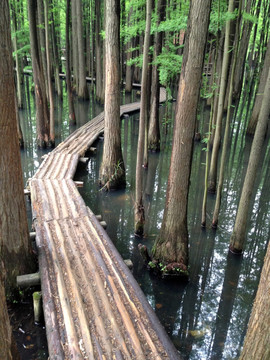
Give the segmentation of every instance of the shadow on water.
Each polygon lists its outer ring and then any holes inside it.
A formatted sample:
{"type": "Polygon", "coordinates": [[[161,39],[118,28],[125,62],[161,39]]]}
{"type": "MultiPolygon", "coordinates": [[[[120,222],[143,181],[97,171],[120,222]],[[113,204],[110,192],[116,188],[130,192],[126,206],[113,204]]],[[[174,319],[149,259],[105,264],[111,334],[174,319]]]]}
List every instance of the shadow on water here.
{"type": "MultiPolygon", "coordinates": [[[[252,305],[256,292],[268,240],[270,236],[269,211],[270,204],[269,163],[270,154],[269,147],[265,149],[266,157],[261,176],[257,180],[257,190],[254,194],[254,206],[251,211],[246,248],[243,256],[236,257],[228,252],[228,245],[234,222],[251,143],[239,130],[239,141],[231,144],[227,162],[226,174],[218,229],[214,232],[210,227],[212,210],[215,199],[213,195],[208,198],[208,227],[202,231],[200,225],[205,156],[202,144],[195,143],[189,202],[190,261],[190,281],[186,284],[163,280],[155,277],[146,269],[139,254],[137,246],[140,241],[150,249],[160,228],[164,209],[172,136],[172,122],[166,120],[166,132],[162,126],[161,154],[149,154],[149,168],[144,173],[144,201],[146,214],[145,237],[139,240],[133,235],[134,213],[136,153],[138,132],[138,113],[122,120],[122,137],[123,155],[126,168],[127,188],[121,191],[105,193],[98,190],[98,174],[102,156],[103,141],[96,142],[97,152],[91,155],[87,167],[80,165],[77,170],[76,180],[84,181],[84,186],[80,191],[86,203],[95,214],[100,214],[107,223],[107,232],[124,259],[130,258],[133,263],[133,274],[172,340],[184,359],[236,359],[240,353],[252,305]]],[[[42,151],[38,151],[32,143],[35,138],[34,113],[32,100],[28,100],[31,106],[21,113],[21,120],[26,146],[21,153],[25,181],[34,174],[41,162],[42,151]]],[[[66,97],[63,103],[57,102],[56,118],[58,143],[74,130],[68,126],[66,97]]],[[[76,103],[76,110],[78,125],[82,125],[102,110],[92,99],[89,103],[76,103]]],[[[209,109],[206,108],[203,117],[207,123],[209,109]]],[[[161,107],[161,123],[164,116],[164,107],[161,107]]],[[[123,99],[127,104],[130,100],[127,94],[123,99]]],[[[132,94],[132,101],[137,100],[136,95],[132,94]]],[[[168,113],[173,113],[173,103],[168,113]]],[[[31,223],[30,207],[27,203],[31,223]]]]}

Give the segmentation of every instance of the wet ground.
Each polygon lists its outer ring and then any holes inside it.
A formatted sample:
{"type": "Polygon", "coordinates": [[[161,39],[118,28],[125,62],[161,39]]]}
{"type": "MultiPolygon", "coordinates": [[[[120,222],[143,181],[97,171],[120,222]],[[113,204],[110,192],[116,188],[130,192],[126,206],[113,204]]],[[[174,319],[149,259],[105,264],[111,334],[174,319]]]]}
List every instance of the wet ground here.
{"type": "Polygon", "coordinates": [[[37,288],[32,288],[25,292],[21,299],[17,302],[9,303],[8,306],[8,311],[10,318],[13,330],[13,334],[15,339],[17,343],[18,349],[22,360],[43,360],[48,359],[48,354],[45,325],[42,318],[40,323],[35,323],[34,320],[33,311],[32,292],[41,290],[37,288]]]}

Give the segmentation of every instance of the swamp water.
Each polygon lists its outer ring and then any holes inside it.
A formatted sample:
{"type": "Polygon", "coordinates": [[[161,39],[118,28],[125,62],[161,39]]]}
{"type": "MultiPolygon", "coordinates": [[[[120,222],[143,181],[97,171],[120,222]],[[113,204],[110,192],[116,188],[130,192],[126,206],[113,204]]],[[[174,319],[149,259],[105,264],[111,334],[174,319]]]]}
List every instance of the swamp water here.
{"type": "MultiPolygon", "coordinates": [[[[149,168],[144,173],[144,185],[145,191],[144,200],[146,215],[145,236],[142,240],[135,237],[133,231],[134,218],[133,213],[135,190],[136,147],[137,143],[139,113],[122,120],[122,139],[123,155],[126,168],[127,186],[125,190],[107,193],[99,191],[98,181],[99,166],[102,159],[102,139],[94,145],[98,148],[96,154],[92,155],[87,166],[80,165],[75,176],[76,180],[84,181],[84,186],[80,191],[86,203],[95,214],[101,214],[107,225],[107,232],[124,259],[131,259],[133,263],[132,272],[183,359],[236,359],[239,355],[245,334],[250,313],[258,284],[264,256],[270,234],[269,213],[270,208],[269,149],[265,148],[267,162],[263,164],[257,183],[258,190],[254,194],[255,204],[251,213],[246,248],[243,256],[234,256],[228,252],[229,239],[233,228],[243,177],[247,164],[251,141],[243,137],[237,145],[233,142],[230,146],[231,150],[227,162],[227,169],[224,182],[224,191],[218,229],[214,231],[210,228],[212,208],[214,204],[214,196],[208,199],[208,226],[205,231],[200,228],[205,156],[202,144],[195,143],[189,202],[190,261],[190,281],[186,284],[159,279],[152,275],[144,266],[137,247],[139,243],[146,244],[150,250],[161,225],[165,199],[171,146],[172,126],[168,123],[167,136],[163,126],[161,150],[161,154],[149,154],[149,168]]],[[[46,151],[37,150],[35,146],[35,113],[31,95],[26,110],[20,112],[22,128],[25,140],[25,148],[21,153],[25,183],[35,172],[41,162],[41,157],[46,151]]],[[[56,127],[57,145],[74,129],[69,129],[68,122],[66,96],[63,103],[56,100],[56,127]]],[[[93,102],[76,103],[76,111],[79,127],[102,110],[93,102]]],[[[27,357],[27,348],[23,359],[46,359],[46,352],[27,357]]],[[[31,221],[31,204],[27,203],[30,225],[31,221]]],[[[164,107],[161,107],[161,116],[164,116],[164,107]]],[[[207,121],[207,111],[203,113],[207,121]]],[[[124,101],[129,102],[130,98],[126,97],[124,101]]],[[[131,100],[135,102],[135,94],[131,100]]]]}

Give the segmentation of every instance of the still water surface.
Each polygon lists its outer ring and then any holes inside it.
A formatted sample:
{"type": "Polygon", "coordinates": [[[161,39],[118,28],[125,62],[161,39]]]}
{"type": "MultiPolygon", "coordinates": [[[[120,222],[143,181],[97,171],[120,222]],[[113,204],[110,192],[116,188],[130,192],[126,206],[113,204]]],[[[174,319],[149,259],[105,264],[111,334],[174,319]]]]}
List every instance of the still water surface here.
{"type": "MultiPolygon", "coordinates": [[[[135,172],[139,114],[122,119],[122,143],[127,179],[127,188],[121,191],[105,193],[98,190],[98,176],[99,166],[102,159],[102,140],[96,143],[97,151],[91,158],[87,166],[80,166],[75,176],[77,180],[84,181],[84,186],[80,191],[86,203],[96,214],[100,214],[107,223],[107,232],[124,259],[131,259],[134,266],[132,271],[152,307],[180,353],[183,359],[235,359],[239,356],[258,283],[268,239],[270,238],[270,221],[269,217],[270,203],[269,161],[270,155],[269,147],[265,148],[266,160],[261,166],[257,182],[257,190],[253,196],[255,203],[250,216],[246,248],[243,256],[234,256],[228,252],[229,239],[233,226],[250,147],[250,140],[241,136],[241,126],[238,136],[238,142],[233,141],[230,145],[230,153],[227,160],[227,168],[224,184],[224,190],[218,230],[214,231],[210,228],[212,208],[214,204],[214,195],[208,201],[208,226],[205,231],[200,228],[205,155],[203,144],[195,143],[189,202],[190,261],[190,281],[186,284],[171,282],[156,278],[145,268],[139,255],[137,246],[139,242],[147,245],[150,250],[161,225],[165,200],[172,134],[172,127],[169,122],[166,132],[162,127],[162,145],[160,154],[149,154],[149,167],[144,174],[144,201],[146,213],[145,236],[142,240],[133,235],[133,210],[135,194],[135,172]]],[[[24,179],[25,183],[35,172],[41,162],[41,157],[46,151],[37,150],[35,146],[35,113],[32,96],[28,93],[26,110],[20,112],[21,122],[25,140],[25,149],[21,151],[24,179]]],[[[57,144],[76,128],[69,128],[66,98],[62,102],[56,99],[56,128],[57,144]]],[[[79,127],[103,110],[91,99],[90,102],[76,103],[76,111],[79,127]]],[[[208,109],[203,109],[201,118],[207,127],[208,109]]],[[[127,102],[134,101],[136,94],[132,94],[132,98],[125,96],[122,101],[127,102]]],[[[28,203],[29,223],[31,222],[31,211],[28,203]]],[[[161,107],[161,122],[164,115],[164,107],[161,107]]],[[[175,105],[171,104],[171,112],[175,105]]]]}

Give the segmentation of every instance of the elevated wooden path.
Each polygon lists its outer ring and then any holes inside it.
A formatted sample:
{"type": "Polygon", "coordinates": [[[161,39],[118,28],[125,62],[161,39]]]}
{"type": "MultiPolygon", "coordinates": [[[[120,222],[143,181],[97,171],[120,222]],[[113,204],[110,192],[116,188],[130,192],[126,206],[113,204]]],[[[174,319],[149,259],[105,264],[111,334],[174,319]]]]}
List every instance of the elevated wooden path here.
{"type": "MultiPolygon", "coordinates": [[[[101,226],[92,212],[85,204],[78,191],[73,179],[79,160],[104,130],[104,113],[102,113],[73,133],[47,156],[30,182],[30,187],[36,239],[38,249],[43,301],[50,360],[61,359],[120,359],[179,359],[178,354],[148,303],[144,295],[105,231],[101,226]]],[[[140,102],[121,106],[121,115],[140,109],[140,102]]],[[[165,90],[161,91],[161,101],[165,101],[165,90]]]]}

